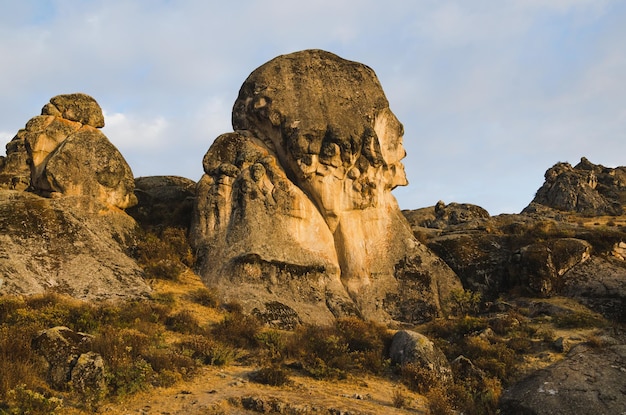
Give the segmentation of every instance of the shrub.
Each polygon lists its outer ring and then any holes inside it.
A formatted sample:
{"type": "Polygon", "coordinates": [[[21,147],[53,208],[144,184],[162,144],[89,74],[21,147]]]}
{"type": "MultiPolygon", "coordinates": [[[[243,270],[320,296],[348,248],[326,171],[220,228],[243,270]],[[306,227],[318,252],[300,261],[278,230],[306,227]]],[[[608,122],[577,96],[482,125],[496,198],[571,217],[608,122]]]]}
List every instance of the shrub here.
{"type": "Polygon", "coordinates": [[[427,393],[433,388],[438,388],[442,386],[441,381],[435,372],[418,364],[412,363],[407,363],[400,368],[400,377],[402,381],[409,389],[422,395],[427,393]]]}
{"type": "Polygon", "coordinates": [[[192,358],[200,361],[200,363],[218,366],[226,365],[235,360],[240,356],[237,350],[231,346],[210,339],[202,335],[194,335],[178,343],[177,347],[185,354],[190,354],[192,358]]]}
{"type": "Polygon", "coordinates": [[[260,321],[255,317],[238,312],[234,312],[228,314],[224,319],[213,328],[212,332],[218,339],[223,341],[236,347],[251,348],[258,346],[257,334],[259,333],[261,326],[260,321]]]}
{"type": "Polygon", "coordinates": [[[466,315],[470,313],[477,313],[479,309],[481,301],[481,296],[480,292],[474,292],[470,290],[458,289],[450,291],[450,296],[445,303],[444,306],[448,313],[454,316],[459,316],[466,315]]]}
{"type": "Polygon", "coordinates": [[[290,381],[288,373],[286,370],[276,365],[264,367],[256,371],[251,375],[251,379],[255,382],[272,386],[282,386],[289,383],[290,381]]]}
{"type": "Polygon", "coordinates": [[[392,405],[396,408],[400,408],[400,409],[408,407],[407,406],[407,402],[408,400],[405,394],[399,388],[395,388],[393,392],[392,397],[392,405]]]}
{"type": "Polygon", "coordinates": [[[32,339],[34,338],[41,327],[34,324],[26,325],[13,325],[9,326],[5,325],[0,326],[0,401],[7,399],[10,391],[20,387],[25,390],[30,389],[39,389],[45,386],[45,378],[47,365],[43,359],[34,352],[31,346],[32,339]]]}
{"type": "Polygon", "coordinates": [[[186,262],[192,265],[194,259],[183,231],[170,228],[168,228],[159,235],[150,232],[146,232],[140,235],[134,248],[133,255],[136,259],[138,263],[144,270],[148,278],[172,280],[177,280],[180,273],[184,271],[186,262]]]}
{"type": "Polygon", "coordinates": [[[219,304],[219,300],[216,291],[206,288],[198,288],[188,294],[189,300],[197,304],[208,307],[216,308],[219,304]]]}
{"type": "Polygon", "coordinates": [[[266,352],[270,361],[276,363],[282,361],[285,357],[287,346],[287,342],[284,335],[280,332],[276,330],[268,330],[257,334],[257,342],[266,352]]]}
{"type": "Polygon", "coordinates": [[[198,319],[194,316],[192,312],[188,310],[182,310],[170,316],[166,319],[165,323],[169,330],[181,333],[188,334],[199,334],[205,332],[200,325],[198,319]]]}
{"type": "Polygon", "coordinates": [[[554,318],[555,325],[559,328],[588,328],[599,327],[597,328],[605,327],[607,324],[606,320],[601,316],[588,311],[578,311],[574,312],[557,314],[554,318]]]}
{"type": "Polygon", "coordinates": [[[9,392],[9,400],[10,410],[8,413],[16,415],[52,415],[57,414],[60,409],[63,405],[63,400],[55,397],[48,397],[38,392],[28,389],[24,385],[20,385],[9,392]]]}

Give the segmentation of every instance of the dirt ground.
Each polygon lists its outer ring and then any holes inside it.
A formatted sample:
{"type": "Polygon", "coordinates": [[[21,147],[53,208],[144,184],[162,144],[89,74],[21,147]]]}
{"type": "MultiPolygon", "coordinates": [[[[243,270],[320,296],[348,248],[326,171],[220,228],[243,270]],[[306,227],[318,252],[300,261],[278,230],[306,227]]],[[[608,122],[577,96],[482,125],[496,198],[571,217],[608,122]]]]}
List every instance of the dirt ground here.
{"type": "Polygon", "coordinates": [[[424,398],[393,382],[369,377],[332,381],[319,381],[303,376],[291,376],[292,384],[282,387],[274,387],[251,382],[248,377],[256,368],[249,366],[231,365],[223,368],[211,367],[203,368],[202,373],[191,381],[178,384],[171,388],[157,388],[133,396],[125,400],[102,406],[98,412],[109,415],[130,415],[134,414],[149,415],[242,414],[265,413],[304,414],[310,413],[333,414],[427,414],[426,403],[424,398]],[[400,396],[405,400],[404,408],[395,408],[393,402],[400,396]]]}

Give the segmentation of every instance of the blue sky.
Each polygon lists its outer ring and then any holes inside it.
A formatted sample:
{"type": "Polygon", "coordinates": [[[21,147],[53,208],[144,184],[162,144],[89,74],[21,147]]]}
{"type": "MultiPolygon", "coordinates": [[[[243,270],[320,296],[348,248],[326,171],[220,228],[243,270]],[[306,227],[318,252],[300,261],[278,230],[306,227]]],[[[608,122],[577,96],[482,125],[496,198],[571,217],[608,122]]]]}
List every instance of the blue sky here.
{"type": "Polygon", "coordinates": [[[0,142],[5,143],[54,95],[83,91],[93,96],[105,110],[105,134],[120,149],[136,175],[180,175],[196,180],[202,175],[202,157],[216,136],[231,130],[230,113],[241,84],[252,70],[278,55],[309,48],[324,49],[374,68],[394,111],[405,127],[406,167],[410,185],[393,191],[403,209],[433,206],[437,201],[474,203],[494,214],[520,212],[532,199],[547,169],[560,160],[576,164],[582,156],[610,168],[626,163],[626,1],[614,0],[386,0],[235,1],[191,0],[0,0],[0,142]]]}

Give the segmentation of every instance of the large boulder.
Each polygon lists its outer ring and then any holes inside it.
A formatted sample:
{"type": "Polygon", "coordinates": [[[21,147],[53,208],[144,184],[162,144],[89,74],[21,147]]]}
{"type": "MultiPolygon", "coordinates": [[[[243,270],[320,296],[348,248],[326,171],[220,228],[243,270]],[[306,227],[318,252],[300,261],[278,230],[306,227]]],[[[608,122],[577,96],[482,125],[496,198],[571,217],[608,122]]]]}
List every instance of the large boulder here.
{"type": "Polygon", "coordinates": [[[438,258],[415,239],[391,192],[396,186],[408,184],[402,163],[405,153],[402,143],[403,127],[391,110],[376,75],[369,67],[320,50],[308,50],[275,58],[254,71],[243,84],[233,108],[233,133],[224,134],[216,139],[203,159],[204,175],[199,182],[191,235],[199,257],[199,272],[208,284],[217,285],[227,297],[240,300],[247,309],[263,309],[265,303],[279,301],[301,313],[304,321],[328,321],[335,316],[356,313],[368,318],[382,320],[410,318],[412,322],[429,319],[440,312],[440,299],[461,285],[455,274],[438,258]],[[417,306],[426,311],[411,312],[417,306]]]}
{"type": "Polygon", "coordinates": [[[582,415],[623,414],[626,403],[626,345],[611,346],[600,349],[592,349],[582,344],[571,350],[565,358],[551,366],[534,373],[505,391],[501,399],[501,413],[512,414],[539,415],[578,414],[582,415]]]}
{"type": "Polygon", "coordinates": [[[440,380],[445,383],[452,381],[452,370],[444,354],[432,341],[422,334],[408,330],[400,330],[394,335],[391,342],[389,355],[393,365],[401,365],[413,364],[431,372],[440,380]]]}
{"type": "Polygon", "coordinates": [[[33,347],[45,358],[49,365],[48,380],[53,388],[60,390],[64,390],[70,387],[81,393],[103,394],[106,387],[103,358],[98,354],[89,351],[93,337],[87,334],[75,332],[65,326],[60,326],[41,331],[33,341],[33,347]]]}
{"type": "Polygon", "coordinates": [[[85,196],[122,209],[133,206],[137,201],[133,192],[134,182],[132,171],[123,157],[98,128],[105,126],[102,111],[94,98],[84,94],[69,94],[54,97],[42,108],[42,115],[33,117],[7,146],[7,156],[0,170],[0,187],[7,189],[22,190],[26,188],[25,171],[31,172],[28,187],[33,191],[44,196],[85,196]]]}

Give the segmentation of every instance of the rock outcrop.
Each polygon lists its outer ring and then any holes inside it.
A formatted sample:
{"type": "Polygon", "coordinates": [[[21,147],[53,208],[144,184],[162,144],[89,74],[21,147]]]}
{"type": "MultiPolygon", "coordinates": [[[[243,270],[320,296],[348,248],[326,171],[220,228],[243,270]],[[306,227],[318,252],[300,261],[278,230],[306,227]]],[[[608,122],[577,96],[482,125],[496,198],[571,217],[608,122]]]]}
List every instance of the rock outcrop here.
{"type": "Polygon", "coordinates": [[[537,192],[535,197],[531,203],[524,211],[529,213],[546,206],[557,210],[580,213],[589,216],[612,215],[620,215],[623,211],[623,205],[626,201],[626,167],[608,168],[601,165],[596,165],[583,157],[579,163],[574,168],[568,163],[557,163],[545,173],[545,183],[537,192]]]}
{"type": "Polygon", "coordinates": [[[29,189],[46,197],[71,196],[85,196],[122,209],[132,206],[136,203],[132,171],[120,153],[98,129],[104,126],[104,118],[100,107],[92,97],[84,94],[69,94],[54,97],[43,108],[40,116],[33,117],[7,146],[7,156],[3,166],[0,170],[0,188],[19,190],[29,189]],[[30,177],[28,182],[25,177],[27,170],[30,177]]]}
{"type": "Polygon", "coordinates": [[[368,318],[417,322],[433,318],[440,311],[440,300],[460,284],[453,272],[424,246],[416,241],[391,192],[397,186],[407,184],[401,160],[406,155],[402,145],[403,127],[393,113],[374,72],[366,66],[320,50],[309,50],[277,57],[254,71],[243,84],[233,108],[233,132],[218,137],[203,159],[204,175],[199,182],[191,238],[199,257],[199,271],[207,284],[218,286],[227,298],[238,299],[248,309],[262,310],[266,303],[280,302],[296,311],[304,321],[328,321],[338,315],[355,314],[368,318]]]}
{"type": "Polygon", "coordinates": [[[503,413],[540,415],[557,414],[622,414],[626,405],[626,345],[609,346],[598,351],[583,345],[579,345],[571,350],[563,360],[528,377],[505,392],[501,401],[501,409],[503,413]]]}
{"type": "Polygon", "coordinates": [[[444,383],[448,383],[452,381],[452,371],[450,366],[442,351],[429,339],[425,336],[417,332],[406,330],[401,330],[394,335],[391,342],[389,354],[391,363],[395,365],[399,365],[414,364],[434,374],[436,378],[444,383]]]}
{"type": "Polygon", "coordinates": [[[151,290],[143,279],[143,271],[126,253],[126,247],[133,244],[136,223],[130,216],[84,197],[68,197],[53,199],[44,198],[28,192],[0,190],[0,280],[0,293],[23,294],[33,294],[54,291],[85,299],[107,299],[130,298],[146,296],[151,290]],[[94,208],[98,209],[96,213],[90,212],[94,208]]]}
{"type": "Polygon", "coordinates": [[[120,153],[98,129],[104,125],[102,111],[94,99],[84,94],[71,94],[54,97],[43,107],[42,115],[33,117],[7,146],[7,155],[0,169],[0,293],[21,294],[34,294],[51,290],[86,299],[113,299],[145,296],[151,291],[143,279],[143,271],[127,254],[129,246],[133,244],[137,225],[133,219],[121,210],[136,203],[132,171],[120,153]]]}
{"type": "Polygon", "coordinates": [[[99,354],[89,351],[92,340],[92,336],[83,333],[75,332],[66,327],[60,326],[44,330],[33,340],[33,347],[45,358],[49,365],[48,380],[51,386],[58,390],[67,390],[71,387],[80,393],[95,392],[104,393],[106,386],[105,380],[104,361],[99,354]]]}

